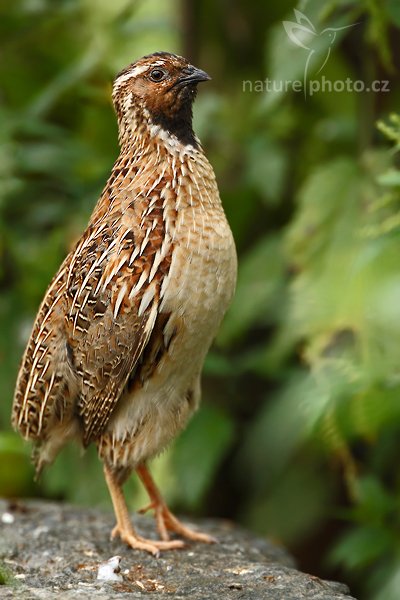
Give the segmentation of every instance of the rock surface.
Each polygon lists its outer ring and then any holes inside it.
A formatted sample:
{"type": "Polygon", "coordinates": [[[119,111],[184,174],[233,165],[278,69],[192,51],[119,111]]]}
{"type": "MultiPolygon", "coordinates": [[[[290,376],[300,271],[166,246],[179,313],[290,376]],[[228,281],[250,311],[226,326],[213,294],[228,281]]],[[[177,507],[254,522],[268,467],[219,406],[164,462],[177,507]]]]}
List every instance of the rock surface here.
{"type": "MultiPolygon", "coordinates": [[[[191,544],[184,549],[162,553],[158,559],[142,552],[133,551],[118,541],[110,541],[109,534],[114,523],[112,514],[98,510],[38,501],[31,501],[12,505],[0,500],[0,583],[0,599],[43,600],[59,598],[63,600],[109,600],[131,598],[143,598],[149,595],[172,597],[176,600],[190,599],[195,600],[300,600],[304,598],[316,600],[352,600],[345,585],[326,581],[297,571],[292,560],[283,549],[267,541],[259,539],[227,522],[206,520],[201,522],[201,529],[219,539],[219,545],[191,544]],[[97,580],[99,566],[119,554],[121,571],[109,580],[97,580]]],[[[155,533],[153,520],[136,514],[135,523],[142,534],[151,538],[155,533]]],[[[102,572],[113,574],[119,559],[115,558],[102,572]]]]}

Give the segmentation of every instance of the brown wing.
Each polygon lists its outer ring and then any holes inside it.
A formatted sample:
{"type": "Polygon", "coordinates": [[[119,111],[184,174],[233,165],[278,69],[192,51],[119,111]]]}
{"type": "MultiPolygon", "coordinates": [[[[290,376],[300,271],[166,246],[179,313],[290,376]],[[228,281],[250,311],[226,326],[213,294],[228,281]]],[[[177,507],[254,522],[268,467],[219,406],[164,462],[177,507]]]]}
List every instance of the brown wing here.
{"type": "Polygon", "coordinates": [[[147,290],[148,266],[145,260],[129,261],[136,247],[129,230],[114,239],[107,230],[103,230],[101,240],[88,238],[83,247],[76,252],[71,262],[67,287],[68,309],[65,321],[70,365],[78,377],[80,390],[77,407],[83,423],[83,438],[85,445],[95,439],[104,428],[120,397],[127,381],[150,336],[157,316],[159,291],[154,283],[154,293],[145,307],[144,296],[147,290]]]}
{"type": "Polygon", "coordinates": [[[114,212],[109,208],[105,217],[95,212],[92,227],[82,245],[72,257],[67,284],[69,307],[66,319],[66,325],[71,363],[79,378],[80,386],[78,410],[83,422],[83,437],[85,445],[95,439],[104,429],[136,364],[140,358],[153,330],[158,315],[162,291],[162,284],[168,273],[171,261],[171,243],[165,232],[165,225],[162,192],[165,183],[159,180],[159,185],[151,188],[151,202],[145,195],[127,195],[126,204],[120,213],[124,200],[120,190],[118,209],[114,212]]]}
{"type": "Polygon", "coordinates": [[[13,422],[27,438],[46,439],[51,430],[49,426],[56,420],[71,418],[77,414],[81,416],[84,444],[94,440],[105,427],[122,393],[128,379],[149,340],[158,314],[163,276],[168,273],[170,262],[170,250],[159,227],[163,227],[162,210],[153,203],[150,219],[142,219],[141,226],[135,230],[136,240],[132,230],[119,221],[118,227],[110,218],[88,228],[74,252],[69,255],[51,285],[42,304],[26,351],[18,380],[13,412],[13,422]]]}
{"type": "Polygon", "coordinates": [[[19,430],[24,437],[39,440],[45,438],[49,422],[56,418],[62,419],[65,409],[74,393],[74,383],[68,368],[64,327],[65,301],[65,270],[67,259],[62,266],[50,285],[38,312],[30,338],[24,354],[18,377],[12,412],[12,422],[14,427],[19,430]]]}

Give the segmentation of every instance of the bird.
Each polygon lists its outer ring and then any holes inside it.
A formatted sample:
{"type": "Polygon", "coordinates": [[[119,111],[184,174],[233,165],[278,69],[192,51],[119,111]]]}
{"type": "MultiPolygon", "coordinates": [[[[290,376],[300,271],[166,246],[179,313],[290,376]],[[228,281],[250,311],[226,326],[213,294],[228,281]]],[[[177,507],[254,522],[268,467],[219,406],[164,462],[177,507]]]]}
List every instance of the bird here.
{"type": "Polygon", "coordinates": [[[200,381],[204,360],[235,291],[237,262],[234,239],[220,200],[215,174],[192,127],[193,107],[198,84],[212,78],[180,55],[159,51],[136,60],[114,78],[112,97],[118,123],[119,154],[87,226],[53,278],[41,303],[21,362],[12,409],[12,424],[25,439],[33,441],[33,460],[38,475],[68,441],[77,441],[83,448],[95,443],[117,520],[111,535],[134,549],[146,551],[156,556],[163,550],[182,548],[186,543],[180,538],[209,543],[215,539],[184,524],[170,511],[148,468],[148,461],[162,452],[187,424],[199,405],[201,392],[200,381]],[[154,509],[159,540],[143,538],[132,523],[122,486],[134,471],[148,492],[150,505],[142,510],[154,509]]]}

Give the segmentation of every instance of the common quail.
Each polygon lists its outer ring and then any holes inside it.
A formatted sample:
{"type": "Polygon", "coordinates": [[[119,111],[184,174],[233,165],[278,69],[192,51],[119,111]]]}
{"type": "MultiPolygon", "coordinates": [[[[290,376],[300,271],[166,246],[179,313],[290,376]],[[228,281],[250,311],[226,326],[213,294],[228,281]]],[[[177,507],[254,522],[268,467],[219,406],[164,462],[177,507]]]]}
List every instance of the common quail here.
{"type": "Polygon", "coordinates": [[[142,549],[157,555],[160,550],[183,547],[183,541],[170,539],[169,530],[192,540],[211,542],[213,538],[186,527],[169,511],[146,466],[147,461],[159,453],[185,426],[200,401],[200,377],[204,359],[234,292],[237,264],[233,237],[222,207],[214,173],[192,128],[192,106],[199,82],[211,79],[205,72],[192,66],[185,58],[165,52],[157,52],[138,60],[119,73],[113,85],[113,100],[119,127],[120,154],[91,217],[87,228],[54,277],[41,304],[20,368],[13,407],[12,422],[24,437],[34,441],[34,461],[38,472],[53,460],[63,445],[73,438],[85,446],[92,442],[96,444],[113,504],[117,523],[112,533],[134,548],[142,549]],[[160,535],[161,541],[147,540],[138,535],[131,523],[121,486],[134,469],[148,491],[160,535]]]}

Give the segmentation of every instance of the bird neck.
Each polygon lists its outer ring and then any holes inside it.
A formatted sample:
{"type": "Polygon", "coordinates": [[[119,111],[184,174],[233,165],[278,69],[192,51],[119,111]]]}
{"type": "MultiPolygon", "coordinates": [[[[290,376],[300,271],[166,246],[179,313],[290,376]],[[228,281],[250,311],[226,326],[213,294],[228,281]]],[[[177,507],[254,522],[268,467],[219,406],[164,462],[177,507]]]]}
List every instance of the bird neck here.
{"type": "Polygon", "coordinates": [[[182,144],[197,147],[198,142],[193,131],[192,122],[193,117],[192,112],[192,104],[188,102],[177,111],[179,112],[173,111],[168,114],[164,112],[156,112],[152,114],[151,118],[153,125],[158,126],[165,131],[176,138],[182,144]]]}
{"type": "Polygon", "coordinates": [[[200,143],[193,131],[192,124],[192,113],[191,105],[186,113],[182,111],[179,115],[151,114],[145,110],[132,110],[128,116],[124,115],[119,119],[119,141],[122,153],[126,151],[139,151],[140,155],[148,147],[160,146],[175,154],[193,150],[202,151],[200,143]]]}

